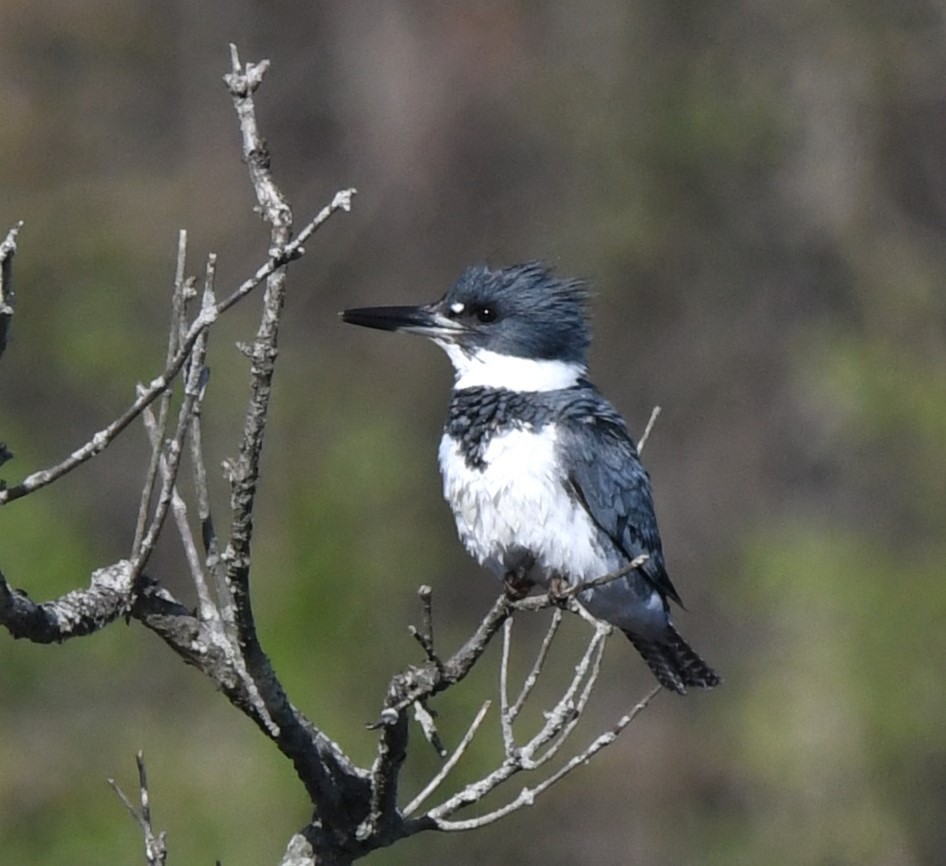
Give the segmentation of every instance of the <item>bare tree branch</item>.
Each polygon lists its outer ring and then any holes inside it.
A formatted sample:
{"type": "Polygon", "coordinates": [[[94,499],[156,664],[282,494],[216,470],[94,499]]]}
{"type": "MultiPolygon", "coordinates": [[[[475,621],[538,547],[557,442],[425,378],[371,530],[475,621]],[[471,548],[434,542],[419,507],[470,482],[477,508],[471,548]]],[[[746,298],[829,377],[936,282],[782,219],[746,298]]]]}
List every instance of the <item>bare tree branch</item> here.
{"type": "Polygon", "coordinates": [[[503,625],[503,632],[502,651],[500,665],[500,720],[504,747],[508,755],[515,747],[513,729],[512,725],[514,717],[511,711],[508,694],[508,668],[512,630],[514,619],[508,618],[503,625]]]}
{"type": "MultiPolygon", "coordinates": [[[[607,630],[603,627],[597,630],[576,670],[574,677],[556,706],[545,714],[545,723],[540,731],[528,742],[520,747],[515,744],[508,720],[504,722],[504,759],[497,769],[481,779],[467,785],[460,791],[427,813],[426,817],[434,822],[439,829],[453,829],[442,825],[443,820],[462,808],[480,801],[514,775],[524,770],[532,770],[544,762],[538,752],[557,736],[570,731],[569,723],[581,713],[574,704],[574,696],[587,675],[593,659],[599,660],[607,630]]],[[[592,672],[593,679],[598,675],[596,670],[592,672]]]]}
{"type": "Polygon", "coordinates": [[[525,787],[516,798],[505,806],[479,817],[460,821],[443,820],[431,814],[437,830],[456,831],[475,829],[494,822],[523,807],[533,805],[536,798],[578,767],[587,762],[599,751],[614,742],[623,730],[648,706],[650,702],[662,689],[658,685],[628,713],[621,717],[611,729],[598,737],[584,750],[571,759],[555,773],[531,788],[525,787]]]}
{"type": "Polygon", "coordinates": [[[453,753],[444,764],[440,770],[402,811],[404,816],[410,816],[434,793],[461,759],[481,726],[493,702],[486,700],[474,718],[469,728],[453,753]]]}
{"type": "Polygon", "coordinates": [[[642,452],[658,418],[662,410],[659,405],[654,407],[644,431],[637,445],[638,453],[642,452]]]}
{"type": "Polygon", "coordinates": [[[163,830],[156,837],[153,830],[151,818],[150,799],[146,773],[142,752],[136,754],[136,761],[139,777],[140,799],[141,806],[139,812],[133,805],[112,777],[108,781],[142,831],[144,838],[146,859],[149,866],[165,866],[167,857],[166,834],[163,830]]]}
{"type": "MultiPolygon", "coordinates": [[[[211,594],[205,577],[204,568],[187,516],[187,506],[174,484],[164,447],[163,434],[164,428],[148,406],[142,416],[153,450],[152,464],[159,467],[166,485],[170,483],[171,506],[197,595],[201,619],[212,624],[222,620],[222,616],[211,594]]],[[[199,435],[199,415],[210,371],[202,364],[206,346],[204,341],[198,341],[190,366],[185,392],[185,406],[190,398],[189,410],[183,418],[185,422],[178,427],[178,434],[182,439],[189,434],[192,438],[199,435]]],[[[214,305],[213,282],[215,256],[211,256],[208,262],[203,302],[205,308],[214,305]]],[[[175,449],[179,460],[183,454],[184,443],[176,437],[168,443],[168,450],[175,449]]],[[[183,262],[179,257],[176,287],[183,286],[183,262]]],[[[154,483],[149,474],[142,500],[143,505],[150,495],[148,489],[154,483]]],[[[184,305],[188,299],[183,296],[181,306],[182,319],[176,324],[172,319],[172,330],[183,323],[184,305]]],[[[166,407],[166,400],[161,399],[162,412],[166,407]]],[[[204,502],[210,497],[204,489],[204,502]]],[[[196,453],[191,447],[192,460],[196,453]]],[[[181,256],[184,237],[182,232],[181,256]]]]}
{"type": "Polygon", "coordinates": [[[123,413],[57,464],[31,474],[17,484],[0,491],[0,507],[50,484],[107,448],[141,412],[163,393],[178,374],[189,356],[198,337],[215,322],[219,316],[252,291],[278,269],[304,253],[303,243],[333,214],[339,210],[350,210],[354,188],[337,192],[331,203],[321,210],[292,241],[287,244],[280,259],[271,258],[226,298],[210,309],[204,311],[191,323],[172,360],[161,374],[138,392],[138,396],[123,413]]]}
{"type": "MultiPolygon", "coordinates": [[[[203,574],[203,565],[188,520],[186,503],[175,485],[171,491],[171,508],[194,584],[197,588],[201,614],[201,618],[207,621],[213,619],[216,613],[216,608],[209,596],[203,574]]],[[[154,450],[159,454],[158,466],[164,479],[169,478],[169,467],[160,446],[158,421],[149,407],[141,415],[154,450]]]]}
{"type": "MultiPolygon", "coordinates": [[[[179,233],[177,263],[172,296],[171,313],[166,360],[166,366],[172,362],[178,347],[186,321],[185,280],[187,233],[182,229],[179,233]]],[[[152,441],[152,453],[140,502],[135,534],[132,549],[133,556],[138,553],[144,535],[149,507],[157,477],[159,459],[162,453],[161,447],[152,441]]],[[[158,417],[154,421],[154,432],[151,438],[161,444],[165,434],[172,393],[170,387],[160,396],[158,417]]]]}
{"type": "MultiPolygon", "coordinates": [[[[159,455],[159,463],[163,462],[162,483],[152,519],[132,559],[137,573],[145,566],[156,544],[171,502],[175,484],[183,453],[185,436],[191,423],[194,408],[202,393],[204,378],[204,362],[209,331],[203,331],[197,339],[190,361],[184,389],[184,398],[179,410],[177,425],[173,436],[168,442],[163,454],[159,455]]],[[[157,448],[162,449],[162,444],[159,440],[157,448]]]]}
{"type": "Polygon", "coordinates": [[[0,246],[0,356],[2,356],[6,348],[10,326],[15,307],[15,297],[12,281],[12,270],[13,260],[16,250],[16,238],[24,222],[20,221],[10,229],[0,246]]]}
{"type": "MultiPolygon", "coordinates": [[[[185,661],[206,675],[292,762],[314,808],[311,820],[289,841],[281,866],[346,866],[371,851],[420,831],[468,829],[490,823],[524,806],[615,739],[658,690],[560,768],[521,792],[504,806],[464,821],[452,819],[458,811],[475,804],[517,774],[535,772],[560,754],[585,711],[597,681],[609,628],[594,620],[575,598],[583,591],[624,576],[647,559],[643,556],[614,573],[557,592],[514,601],[501,594],[465,643],[445,659],[436,650],[430,587],[421,587],[422,626],[412,629],[426,660],[392,677],[378,718],[376,755],[369,769],[362,768],[291,702],[260,642],[253,612],[250,581],[253,522],[289,264],[304,253],[302,245],[336,210],[349,208],[354,190],[343,190],[293,238],[293,212],[272,176],[270,155],[258,129],[254,99],[269,66],[268,61],[242,66],[235,46],[231,46],[231,68],[225,79],[238,118],[243,154],[260,212],[269,228],[268,261],[220,302],[214,293],[215,257],[208,257],[201,308],[191,319],[195,280],[186,277],[186,233],[180,234],[164,372],[148,384],[140,386],[132,405],[59,464],[33,473],[11,489],[0,489],[0,506],[46,486],[103,451],[135,418],[142,416],[152,449],[141,492],[138,522],[129,558],[92,574],[90,585],[39,605],[10,587],[0,573],[0,622],[15,636],[46,643],[91,633],[124,616],[140,621],[185,661]],[[442,786],[481,729],[491,702],[486,701],[443,766],[402,810],[398,805],[400,774],[408,752],[411,711],[428,741],[445,757],[430,700],[464,680],[502,627],[504,634],[499,673],[499,722],[504,750],[499,766],[420,815],[420,809],[442,786]],[[214,527],[200,416],[208,375],[204,362],[210,329],[221,314],[260,284],[265,282],[260,322],[249,349],[249,397],[237,457],[226,463],[230,494],[229,534],[223,553],[214,527]],[[595,627],[571,677],[530,737],[520,736],[521,714],[545,668],[566,607],[583,617],[595,627]],[[197,595],[198,611],[190,610],[144,570],[170,513],[174,518],[197,595]],[[549,628],[518,692],[509,684],[515,615],[553,608],[549,628]],[[185,453],[190,456],[203,551],[202,559],[178,481],[185,453]],[[172,384],[180,376],[184,388],[172,422],[172,384]]],[[[153,835],[144,765],[139,755],[140,811],[112,784],[144,832],[149,866],[164,866],[164,834],[153,835]]],[[[5,344],[13,298],[6,268],[14,248],[15,228],[0,249],[4,269],[0,300],[0,354],[5,344]]],[[[639,445],[644,446],[659,409],[655,409],[639,445]]]]}
{"type": "Polygon", "coordinates": [[[409,631],[422,647],[429,661],[440,664],[439,659],[435,652],[432,617],[432,588],[426,584],[418,588],[418,595],[421,601],[423,613],[423,629],[419,630],[413,626],[409,626],[409,631]]]}
{"type": "Polygon", "coordinates": [[[382,735],[379,740],[376,758],[371,770],[371,793],[369,813],[358,834],[363,838],[369,838],[392,834],[401,824],[401,816],[397,810],[398,776],[407,754],[408,734],[408,719],[405,712],[398,712],[389,708],[382,711],[381,722],[382,735]]]}
{"type": "Polygon", "coordinates": [[[49,644],[94,633],[130,611],[131,605],[133,575],[131,563],[124,560],[93,572],[89,588],[72,591],[55,600],[38,604],[31,601],[25,592],[11,588],[0,572],[0,623],[16,638],[25,638],[32,642],[49,644]]]}
{"type": "MultiPolygon", "coordinates": [[[[230,471],[231,501],[231,523],[230,542],[223,556],[226,564],[226,579],[234,600],[239,636],[253,676],[269,684],[275,690],[275,677],[259,648],[249,591],[250,547],[253,526],[252,517],[259,477],[259,466],[277,352],[279,322],[284,302],[286,273],[280,267],[267,277],[261,322],[251,351],[250,403],[246,416],[239,456],[230,471]]],[[[243,144],[243,153],[263,216],[271,226],[270,254],[273,259],[281,258],[292,232],[292,213],[288,203],[271,178],[269,153],[257,130],[253,94],[261,83],[270,63],[248,64],[242,71],[236,47],[231,45],[232,71],[225,78],[239,118],[243,144]]],[[[284,703],[286,696],[276,693],[271,698],[277,703],[284,703]]]]}
{"type": "Polygon", "coordinates": [[[408,707],[416,700],[424,700],[460,682],[469,672],[485,651],[490,641],[513,611],[512,603],[502,594],[494,603],[473,634],[453,656],[439,664],[429,661],[423,666],[410,668],[395,677],[389,690],[386,708],[399,712],[408,707]]]}
{"type": "MultiPolygon", "coordinates": [[[[367,803],[365,771],[357,769],[341,749],[291,704],[259,642],[254,621],[249,585],[253,509],[259,478],[259,465],[277,350],[279,323],[285,296],[285,266],[297,253],[298,243],[318,226],[311,222],[292,246],[292,210],[271,177],[269,152],[258,132],[253,97],[268,67],[268,61],[241,67],[236,47],[231,45],[231,71],[225,78],[240,123],[243,153],[263,216],[270,225],[270,258],[279,265],[267,273],[261,320],[251,351],[250,398],[238,459],[231,465],[231,527],[229,543],[222,557],[226,570],[226,583],[233,601],[239,650],[252,688],[256,689],[274,726],[269,732],[294,765],[316,808],[321,827],[334,833],[338,844],[351,839],[351,829],[363,820],[367,803]]],[[[350,207],[351,190],[336,196],[329,210],[350,207]]]]}
{"type": "Polygon", "coordinates": [[[611,631],[610,627],[599,624],[575,672],[574,678],[557,705],[546,716],[546,726],[523,751],[522,760],[525,769],[535,769],[545,763],[557,753],[579,722],[598,678],[606,641],[611,631]],[[544,753],[539,754],[539,749],[551,743],[544,753]]]}
{"type": "Polygon", "coordinates": [[[555,608],[550,624],[531,669],[524,681],[520,694],[514,703],[509,709],[509,716],[513,721],[518,716],[539,678],[552,643],[563,619],[563,613],[561,608],[555,608]]]}
{"type": "Polygon", "coordinates": [[[572,598],[577,595],[590,589],[596,588],[622,578],[646,563],[650,558],[648,554],[641,554],[622,567],[599,577],[571,585],[555,592],[550,592],[549,597],[550,601],[559,603],[564,600],[572,598]]]}

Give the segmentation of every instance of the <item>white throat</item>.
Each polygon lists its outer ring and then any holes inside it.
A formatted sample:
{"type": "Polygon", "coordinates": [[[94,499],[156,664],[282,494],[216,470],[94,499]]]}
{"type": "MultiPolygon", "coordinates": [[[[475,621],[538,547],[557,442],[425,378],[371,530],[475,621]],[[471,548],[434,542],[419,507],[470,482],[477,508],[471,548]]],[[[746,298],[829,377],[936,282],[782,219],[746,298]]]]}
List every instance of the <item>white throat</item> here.
{"type": "Polygon", "coordinates": [[[587,370],[581,363],[556,360],[539,360],[501,354],[482,349],[469,354],[451,342],[435,340],[448,355],[455,369],[456,378],[455,389],[478,387],[501,388],[522,392],[530,392],[560,390],[574,386],[587,370]]]}

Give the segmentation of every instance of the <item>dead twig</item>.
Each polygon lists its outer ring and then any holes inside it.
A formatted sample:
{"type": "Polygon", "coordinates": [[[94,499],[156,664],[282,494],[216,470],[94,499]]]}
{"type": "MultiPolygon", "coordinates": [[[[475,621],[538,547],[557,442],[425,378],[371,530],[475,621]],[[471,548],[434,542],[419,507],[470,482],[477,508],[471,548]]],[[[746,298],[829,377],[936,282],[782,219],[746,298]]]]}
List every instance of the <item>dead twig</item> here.
{"type": "Polygon", "coordinates": [[[156,835],[153,831],[150,803],[150,796],[142,751],[136,754],[136,762],[138,770],[140,795],[140,810],[137,810],[112,777],[107,780],[141,830],[144,837],[146,858],[149,866],[165,866],[167,857],[166,834],[164,830],[156,835]]]}
{"type": "Polygon", "coordinates": [[[337,192],[331,203],[321,210],[293,240],[287,243],[280,259],[271,258],[226,298],[200,314],[190,325],[173,358],[161,374],[139,390],[137,397],[124,412],[57,464],[32,473],[18,483],[0,491],[0,506],[30,494],[50,484],[102,452],[156,399],[167,390],[189,357],[197,340],[216,320],[219,316],[256,288],[273,273],[290,261],[304,254],[303,243],[333,214],[339,210],[350,210],[354,188],[337,192]]]}
{"type": "Polygon", "coordinates": [[[662,410],[660,406],[655,406],[652,411],[650,417],[643,433],[638,443],[637,447],[638,453],[642,452],[645,445],[662,410]]]}
{"type": "Polygon", "coordinates": [[[467,731],[454,751],[438,772],[402,811],[403,816],[410,816],[434,793],[461,759],[481,726],[492,703],[488,700],[483,703],[467,731]]]}
{"type": "MultiPolygon", "coordinates": [[[[610,730],[600,735],[582,751],[574,756],[560,769],[533,787],[524,787],[516,798],[504,806],[481,816],[465,820],[454,821],[443,818],[433,810],[427,816],[438,830],[447,831],[459,831],[475,829],[494,822],[524,807],[533,805],[538,797],[581,765],[588,762],[599,751],[614,742],[621,733],[649,704],[660,691],[661,687],[656,687],[628,713],[621,717],[610,730]]],[[[460,802],[457,808],[467,803],[460,802]]]]}
{"type": "Polygon", "coordinates": [[[19,231],[24,223],[20,221],[11,228],[0,245],[0,356],[4,354],[7,344],[9,331],[15,307],[15,295],[13,289],[13,261],[16,251],[16,242],[19,231]]]}

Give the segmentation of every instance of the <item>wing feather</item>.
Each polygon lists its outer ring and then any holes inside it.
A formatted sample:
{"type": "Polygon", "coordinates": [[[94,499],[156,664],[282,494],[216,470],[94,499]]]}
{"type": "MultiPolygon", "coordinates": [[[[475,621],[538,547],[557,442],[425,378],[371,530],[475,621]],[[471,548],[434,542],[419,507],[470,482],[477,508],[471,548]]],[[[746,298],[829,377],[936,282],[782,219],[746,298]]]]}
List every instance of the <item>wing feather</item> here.
{"type": "Polygon", "coordinates": [[[561,457],[567,468],[567,487],[579,500],[595,524],[629,561],[645,552],[650,558],[640,569],[662,596],[683,605],[666,571],[652,497],[649,475],[642,465],[635,445],[621,416],[594,391],[588,398],[575,401],[560,422],[560,439],[561,457]]]}

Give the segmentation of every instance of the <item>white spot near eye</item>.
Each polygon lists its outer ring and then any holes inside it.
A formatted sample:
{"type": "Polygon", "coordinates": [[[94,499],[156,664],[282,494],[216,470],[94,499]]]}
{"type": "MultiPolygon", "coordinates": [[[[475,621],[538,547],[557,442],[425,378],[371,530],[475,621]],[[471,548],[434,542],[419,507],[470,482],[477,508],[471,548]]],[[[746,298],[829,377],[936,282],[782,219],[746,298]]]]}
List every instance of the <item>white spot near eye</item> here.
{"type": "Polygon", "coordinates": [[[462,302],[454,302],[450,307],[451,311],[456,315],[460,315],[464,312],[465,306],[462,302]]]}

